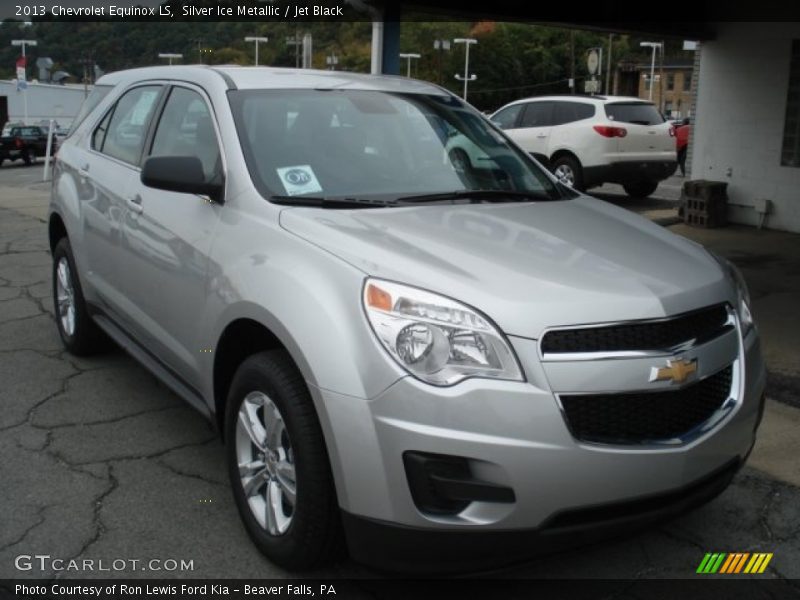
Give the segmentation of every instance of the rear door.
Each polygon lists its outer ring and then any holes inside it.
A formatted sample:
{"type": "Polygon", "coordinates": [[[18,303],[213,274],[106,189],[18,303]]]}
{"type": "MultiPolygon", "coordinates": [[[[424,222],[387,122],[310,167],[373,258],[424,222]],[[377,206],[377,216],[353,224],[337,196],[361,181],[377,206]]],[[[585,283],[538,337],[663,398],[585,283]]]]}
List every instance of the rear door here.
{"type": "Polygon", "coordinates": [[[538,158],[547,159],[549,140],[552,130],[554,106],[554,101],[534,101],[525,103],[523,111],[515,128],[507,130],[506,133],[525,150],[538,158]]]}
{"type": "Polygon", "coordinates": [[[624,138],[618,138],[619,160],[675,160],[675,141],[674,136],[670,134],[672,128],[670,124],[666,122],[653,104],[648,102],[625,101],[604,104],[604,109],[611,124],[625,128],[627,133],[624,138]]]}

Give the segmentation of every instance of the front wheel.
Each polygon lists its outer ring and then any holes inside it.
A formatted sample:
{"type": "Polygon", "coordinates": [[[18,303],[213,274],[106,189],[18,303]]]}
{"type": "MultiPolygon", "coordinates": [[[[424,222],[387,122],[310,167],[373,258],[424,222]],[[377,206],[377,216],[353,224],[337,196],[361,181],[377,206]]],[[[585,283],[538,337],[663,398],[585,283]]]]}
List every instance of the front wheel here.
{"type": "Polygon", "coordinates": [[[557,158],[552,162],[552,171],[559,181],[564,184],[577,190],[584,190],[582,167],[579,161],[571,156],[565,155],[557,158]]]}
{"type": "Polygon", "coordinates": [[[658,182],[648,181],[641,181],[639,182],[629,183],[623,185],[624,190],[629,196],[639,198],[645,198],[651,195],[658,187],[658,182]]]}
{"type": "Polygon", "coordinates": [[[248,534],[259,549],[274,562],[287,569],[308,569],[330,562],[338,552],[342,541],[340,518],[328,457],[320,425],[308,390],[299,371],[285,351],[273,350],[254,355],[244,361],[235,374],[227,400],[225,426],[226,456],[236,504],[248,534]]]}

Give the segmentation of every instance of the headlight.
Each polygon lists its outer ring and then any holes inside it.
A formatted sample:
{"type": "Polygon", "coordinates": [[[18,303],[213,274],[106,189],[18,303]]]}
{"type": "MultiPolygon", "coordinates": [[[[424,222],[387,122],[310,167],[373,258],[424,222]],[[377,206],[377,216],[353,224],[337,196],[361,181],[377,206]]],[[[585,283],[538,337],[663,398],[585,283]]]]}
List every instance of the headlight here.
{"type": "Polygon", "coordinates": [[[515,355],[505,338],[487,318],[473,309],[443,296],[401,284],[369,278],[364,285],[363,304],[370,324],[380,342],[393,358],[408,372],[427,383],[442,386],[452,385],[470,377],[477,377],[524,381],[515,355]]]}
{"type": "Polygon", "coordinates": [[[754,326],[754,322],[751,310],[751,300],[748,288],[745,280],[740,270],[730,261],[714,253],[709,251],[722,267],[735,287],[737,294],[737,311],[741,326],[743,337],[747,335],[754,326]]]}

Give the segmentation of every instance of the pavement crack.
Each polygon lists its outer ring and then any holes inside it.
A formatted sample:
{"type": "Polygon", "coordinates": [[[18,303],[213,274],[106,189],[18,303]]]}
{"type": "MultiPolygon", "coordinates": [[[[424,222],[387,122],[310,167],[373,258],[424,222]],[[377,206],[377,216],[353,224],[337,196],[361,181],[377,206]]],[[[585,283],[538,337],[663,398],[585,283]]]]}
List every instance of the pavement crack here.
{"type": "MultiPolygon", "coordinates": [[[[78,552],[64,561],[68,564],[71,561],[78,559],[86,553],[88,549],[100,539],[105,532],[106,528],[102,521],[100,514],[102,510],[104,500],[118,488],[119,482],[113,471],[113,466],[109,464],[108,477],[109,485],[94,499],[94,506],[92,524],[94,528],[94,534],[87,540],[86,540],[78,552]]],[[[56,574],[56,579],[60,579],[63,571],[56,574]]]]}
{"type": "Polygon", "coordinates": [[[152,413],[156,413],[177,408],[174,406],[166,406],[157,408],[143,410],[138,412],[118,417],[111,418],[104,420],[66,423],[60,423],[53,425],[39,425],[31,423],[31,427],[38,429],[50,431],[71,427],[84,426],[91,426],[117,423],[132,418],[152,413]]]}
{"type": "Polygon", "coordinates": [[[4,545],[0,546],[0,552],[8,549],[23,542],[28,535],[35,529],[44,523],[46,519],[43,513],[51,506],[47,505],[39,508],[36,513],[37,521],[25,529],[18,538],[4,545]]]}

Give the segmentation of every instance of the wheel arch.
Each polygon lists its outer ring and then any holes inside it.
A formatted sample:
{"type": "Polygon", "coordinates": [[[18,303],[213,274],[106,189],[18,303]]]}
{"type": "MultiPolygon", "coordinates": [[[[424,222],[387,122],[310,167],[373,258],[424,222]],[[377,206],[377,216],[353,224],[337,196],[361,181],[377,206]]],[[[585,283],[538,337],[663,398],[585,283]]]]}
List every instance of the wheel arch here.
{"type": "Polygon", "coordinates": [[[57,212],[52,212],[50,215],[48,225],[48,232],[49,246],[52,253],[59,240],[65,237],[69,238],[64,220],[57,212]]]}

